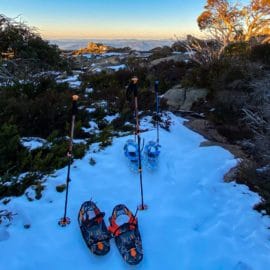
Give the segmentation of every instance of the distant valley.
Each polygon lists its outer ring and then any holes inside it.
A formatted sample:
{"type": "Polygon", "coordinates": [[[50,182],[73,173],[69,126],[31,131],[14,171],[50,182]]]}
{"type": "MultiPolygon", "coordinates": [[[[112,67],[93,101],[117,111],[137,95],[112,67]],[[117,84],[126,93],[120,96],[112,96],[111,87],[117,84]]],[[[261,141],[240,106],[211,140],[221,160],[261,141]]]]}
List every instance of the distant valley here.
{"type": "Polygon", "coordinates": [[[154,48],[159,47],[166,46],[170,46],[176,41],[172,39],[162,40],[150,40],[128,39],[62,39],[56,40],[50,40],[50,43],[58,45],[62,50],[77,50],[77,49],[86,47],[87,43],[91,42],[100,43],[117,48],[129,47],[132,49],[140,51],[148,51],[154,48]]]}

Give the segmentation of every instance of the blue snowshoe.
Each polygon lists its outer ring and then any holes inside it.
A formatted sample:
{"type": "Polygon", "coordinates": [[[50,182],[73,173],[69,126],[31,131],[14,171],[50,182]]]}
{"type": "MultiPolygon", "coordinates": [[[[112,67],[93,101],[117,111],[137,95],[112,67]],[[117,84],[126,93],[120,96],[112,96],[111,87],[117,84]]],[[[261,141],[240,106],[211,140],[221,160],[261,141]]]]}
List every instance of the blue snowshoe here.
{"type": "Polygon", "coordinates": [[[155,169],[157,166],[158,162],[158,158],[160,154],[160,147],[161,147],[157,142],[153,141],[149,141],[146,145],[144,149],[144,151],[145,161],[147,162],[147,166],[152,169],[155,169]]]}
{"type": "Polygon", "coordinates": [[[124,147],[124,153],[128,160],[129,160],[131,167],[132,170],[136,171],[138,168],[139,154],[138,149],[138,145],[134,140],[130,139],[128,139],[124,147]]]}

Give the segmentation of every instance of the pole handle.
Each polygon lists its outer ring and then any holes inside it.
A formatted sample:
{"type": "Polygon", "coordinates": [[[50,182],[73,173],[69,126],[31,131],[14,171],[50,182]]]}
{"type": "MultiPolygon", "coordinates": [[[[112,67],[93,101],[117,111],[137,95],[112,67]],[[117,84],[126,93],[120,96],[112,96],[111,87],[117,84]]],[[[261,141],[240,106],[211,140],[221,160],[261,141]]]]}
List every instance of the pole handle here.
{"type": "Polygon", "coordinates": [[[155,87],[155,92],[158,93],[158,90],[159,82],[160,81],[156,80],[154,85],[155,87]]]}
{"type": "Polygon", "coordinates": [[[138,97],[138,88],[137,84],[138,82],[138,78],[135,76],[133,76],[131,80],[131,84],[132,90],[134,97],[138,97]]]}
{"type": "Polygon", "coordinates": [[[76,115],[78,110],[77,103],[77,102],[79,98],[79,96],[77,95],[73,95],[72,98],[72,115],[76,115]]]}

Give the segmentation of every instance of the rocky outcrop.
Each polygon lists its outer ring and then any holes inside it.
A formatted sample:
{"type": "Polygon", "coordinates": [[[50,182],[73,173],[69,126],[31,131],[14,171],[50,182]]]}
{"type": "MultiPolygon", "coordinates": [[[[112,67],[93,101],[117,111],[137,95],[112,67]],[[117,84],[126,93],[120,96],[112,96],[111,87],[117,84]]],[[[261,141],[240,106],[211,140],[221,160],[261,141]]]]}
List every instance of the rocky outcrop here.
{"type": "Polygon", "coordinates": [[[101,54],[107,52],[112,47],[106,46],[102,44],[91,42],[89,42],[86,48],[82,48],[73,52],[74,55],[86,54],[90,53],[101,54]]]}
{"type": "Polygon", "coordinates": [[[184,62],[189,60],[190,58],[188,54],[175,54],[173,55],[157,59],[154,60],[150,62],[149,66],[152,67],[157,65],[161,63],[162,62],[167,62],[171,61],[178,62],[184,62]]]}
{"type": "Polygon", "coordinates": [[[169,109],[174,110],[185,110],[190,111],[194,102],[195,102],[206,97],[208,93],[208,89],[198,88],[184,88],[180,85],[176,85],[171,89],[166,92],[163,97],[166,101],[169,108],[169,109]]]}

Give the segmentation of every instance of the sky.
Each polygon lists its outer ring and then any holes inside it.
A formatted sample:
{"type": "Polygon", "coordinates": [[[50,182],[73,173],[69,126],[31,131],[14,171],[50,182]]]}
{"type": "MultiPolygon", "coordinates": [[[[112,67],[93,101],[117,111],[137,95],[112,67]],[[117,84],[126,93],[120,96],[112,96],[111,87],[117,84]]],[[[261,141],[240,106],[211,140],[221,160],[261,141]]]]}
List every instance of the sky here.
{"type": "Polygon", "coordinates": [[[26,23],[31,26],[35,26],[43,37],[49,39],[71,39],[94,38],[106,38],[110,39],[123,38],[154,39],[168,39],[176,37],[181,37],[187,34],[199,34],[199,30],[196,23],[196,19],[202,11],[205,4],[206,0],[102,0],[4,0],[0,0],[0,13],[13,18],[17,16],[26,23]]]}

